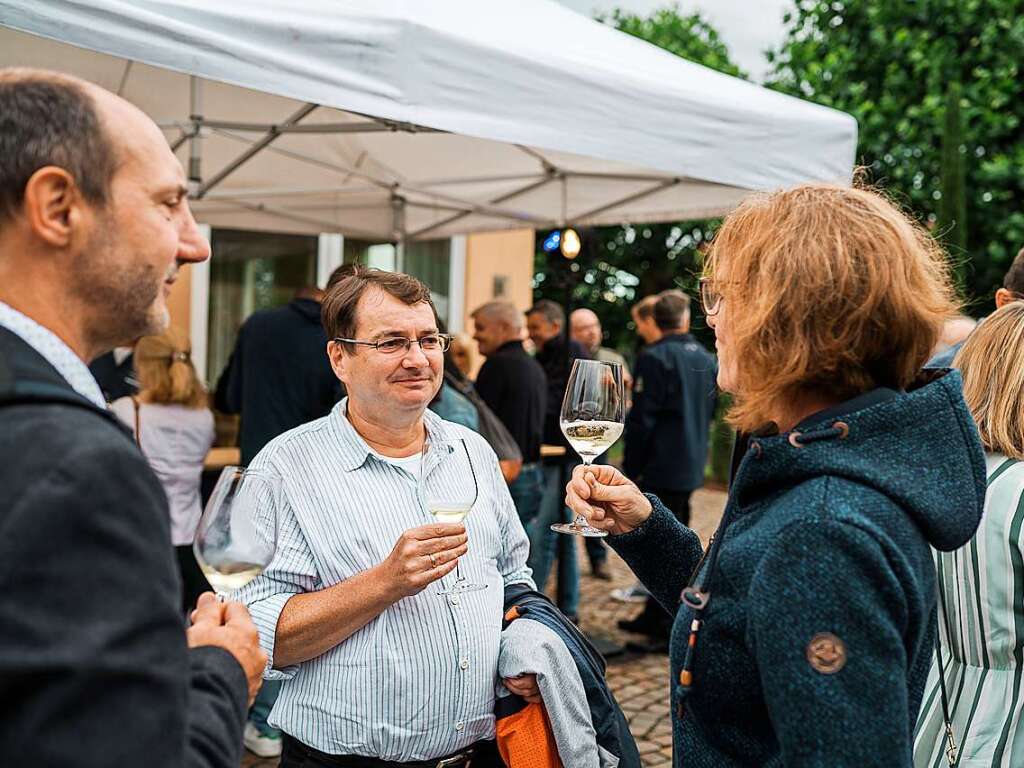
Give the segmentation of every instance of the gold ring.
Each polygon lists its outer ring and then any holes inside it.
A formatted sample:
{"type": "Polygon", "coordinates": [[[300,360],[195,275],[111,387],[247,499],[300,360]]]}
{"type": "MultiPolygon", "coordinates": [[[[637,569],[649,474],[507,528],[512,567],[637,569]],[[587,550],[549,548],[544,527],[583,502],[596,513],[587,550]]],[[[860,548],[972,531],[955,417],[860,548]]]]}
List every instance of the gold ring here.
{"type": "Polygon", "coordinates": [[[430,553],[429,556],[431,563],[431,567],[436,569],[437,565],[436,558],[434,553],[430,553]]]}

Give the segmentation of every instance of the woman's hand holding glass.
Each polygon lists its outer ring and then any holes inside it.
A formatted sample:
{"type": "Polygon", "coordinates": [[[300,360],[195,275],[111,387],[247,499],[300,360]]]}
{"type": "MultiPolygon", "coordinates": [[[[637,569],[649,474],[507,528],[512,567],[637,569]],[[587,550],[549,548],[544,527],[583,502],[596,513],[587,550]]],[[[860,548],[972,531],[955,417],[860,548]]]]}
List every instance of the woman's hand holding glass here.
{"type": "Polygon", "coordinates": [[[582,465],[576,467],[566,489],[565,503],[574,514],[583,515],[593,527],[607,531],[614,536],[629,532],[646,521],[652,512],[652,505],[635,484],[613,467],[602,465],[582,465]]]}

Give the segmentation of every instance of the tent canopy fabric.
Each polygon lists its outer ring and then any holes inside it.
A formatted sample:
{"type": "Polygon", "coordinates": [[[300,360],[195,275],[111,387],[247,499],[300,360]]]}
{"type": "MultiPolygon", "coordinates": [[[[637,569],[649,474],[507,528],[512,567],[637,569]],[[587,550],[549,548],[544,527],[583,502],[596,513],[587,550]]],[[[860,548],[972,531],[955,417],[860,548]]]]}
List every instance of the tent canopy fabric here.
{"type": "Polygon", "coordinates": [[[194,180],[197,217],[210,225],[308,233],[333,231],[371,240],[427,239],[483,230],[684,220],[724,214],[748,193],[810,181],[850,183],[858,130],[853,117],[708,70],[546,0],[437,0],[243,0],[0,0],[0,64],[57,68],[100,84],[139,106],[160,125],[194,180]]]}

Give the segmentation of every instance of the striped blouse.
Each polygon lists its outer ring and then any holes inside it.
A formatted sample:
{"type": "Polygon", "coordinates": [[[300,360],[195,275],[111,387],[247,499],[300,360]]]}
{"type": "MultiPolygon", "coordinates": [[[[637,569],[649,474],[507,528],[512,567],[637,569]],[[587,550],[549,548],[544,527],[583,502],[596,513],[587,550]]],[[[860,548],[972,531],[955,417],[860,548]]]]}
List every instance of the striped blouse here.
{"type": "MultiPolygon", "coordinates": [[[[284,478],[282,498],[278,504],[278,547],[272,564],[238,595],[249,607],[270,660],[265,677],[286,680],[268,721],[302,742],[326,753],[365,755],[398,762],[427,760],[448,755],[478,740],[495,736],[493,711],[505,584],[532,583],[526,563],[528,542],[491,447],[479,436],[428,411],[423,416],[431,436],[465,439],[477,475],[478,498],[466,521],[470,551],[460,560],[463,576],[488,588],[451,597],[439,595],[437,581],[416,595],[400,600],[334,648],[299,665],[279,670],[272,668],[276,624],[286,602],[294,594],[324,590],[386,559],[403,530],[433,521],[419,500],[415,474],[373,453],[347,420],[345,399],[325,417],[292,430],[267,444],[250,466],[271,469],[284,478]]],[[[442,462],[430,471],[432,480],[455,484],[473,481],[442,462]]]]}
{"type": "MultiPolygon", "coordinates": [[[[1022,726],[1024,658],[1024,463],[998,453],[986,456],[988,484],[984,514],[979,528],[971,542],[953,553],[938,553],[939,597],[939,627],[945,679],[954,734],[959,750],[957,765],[967,768],[1021,768],[1024,764],[1024,730],[1022,726]]],[[[937,665],[933,660],[915,733],[914,768],[940,768],[948,766],[937,665]]]]}

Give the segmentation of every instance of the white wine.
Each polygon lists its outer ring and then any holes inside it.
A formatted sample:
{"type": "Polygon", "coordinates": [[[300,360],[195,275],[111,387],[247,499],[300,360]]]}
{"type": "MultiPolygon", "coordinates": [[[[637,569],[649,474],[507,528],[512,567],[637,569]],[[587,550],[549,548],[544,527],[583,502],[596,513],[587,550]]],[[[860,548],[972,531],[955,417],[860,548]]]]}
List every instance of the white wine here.
{"type": "Polygon", "coordinates": [[[429,511],[439,523],[457,523],[462,522],[470,510],[471,505],[450,502],[448,503],[440,502],[430,506],[429,511]]]}
{"type": "Polygon", "coordinates": [[[250,563],[227,563],[215,568],[197,559],[201,569],[210,584],[218,594],[223,596],[246,585],[260,574],[263,570],[263,566],[250,563]]]}
{"type": "Polygon", "coordinates": [[[623,423],[610,421],[573,421],[561,423],[561,428],[563,433],[576,452],[587,462],[592,460],[606,451],[620,436],[624,427],[623,423]]]}

